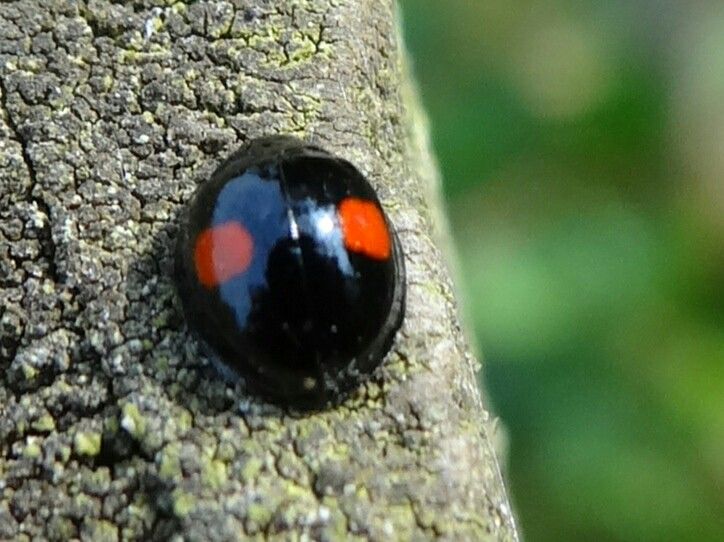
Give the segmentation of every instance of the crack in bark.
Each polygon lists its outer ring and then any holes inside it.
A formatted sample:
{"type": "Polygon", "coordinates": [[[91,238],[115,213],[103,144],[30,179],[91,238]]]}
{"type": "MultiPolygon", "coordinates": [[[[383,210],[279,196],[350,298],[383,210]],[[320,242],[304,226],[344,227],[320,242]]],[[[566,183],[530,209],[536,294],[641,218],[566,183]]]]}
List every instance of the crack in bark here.
{"type": "Polygon", "coordinates": [[[4,78],[0,76],[0,93],[2,97],[0,105],[5,113],[7,124],[21,148],[21,154],[31,182],[25,195],[27,201],[33,202],[45,216],[45,221],[39,233],[43,254],[47,263],[49,276],[55,283],[60,283],[56,261],[56,246],[52,236],[51,221],[51,209],[42,197],[35,196],[33,192],[38,183],[36,170],[29,152],[29,143],[23,136],[8,106],[9,91],[4,78]]]}

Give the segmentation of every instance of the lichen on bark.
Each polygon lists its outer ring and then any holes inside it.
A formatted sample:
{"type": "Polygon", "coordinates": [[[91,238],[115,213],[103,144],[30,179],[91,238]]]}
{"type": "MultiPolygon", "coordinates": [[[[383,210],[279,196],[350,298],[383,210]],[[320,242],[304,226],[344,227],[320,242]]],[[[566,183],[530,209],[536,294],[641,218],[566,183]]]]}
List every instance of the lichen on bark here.
{"type": "Polygon", "coordinates": [[[221,540],[245,538],[296,539],[517,539],[514,523],[486,428],[487,418],[475,382],[475,363],[462,336],[447,268],[436,244],[435,178],[418,165],[432,163],[404,75],[392,2],[377,0],[330,0],[202,2],[68,2],[4,2],[0,14],[0,539],[164,539],[221,540]],[[406,253],[409,285],[407,319],[382,370],[338,408],[307,414],[279,410],[218,379],[185,326],[171,276],[177,212],[197,186],[227,154],[252,137],[288,132],[318,144],[353,161],[372,181],[398,230],[406,253]]]}

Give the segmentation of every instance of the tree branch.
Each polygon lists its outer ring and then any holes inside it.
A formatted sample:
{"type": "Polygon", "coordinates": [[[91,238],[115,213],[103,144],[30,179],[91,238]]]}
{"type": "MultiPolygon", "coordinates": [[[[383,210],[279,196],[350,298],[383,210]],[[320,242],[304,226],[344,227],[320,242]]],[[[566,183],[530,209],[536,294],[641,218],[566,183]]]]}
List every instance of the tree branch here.
{"type": "Polygon", "coordinates": [[[324,539],[517,539],[514,523],[487,431],[487,418],[476,385],[475,364],[462,337],[448,272],[435,242],[445,227],[440,217],[435,170],[415,96],[405,79],[393,8],[387,0],[357,0],[343,3],[330,0],[167,3],[166,2],[5,2],[0,16],[0,538],[166,539],[178,533],[189,539],[283,538],[293,533],[324,539]],[[383,369],[340,407],[308,415],[294,414],[260,402],[217,378],[185,326],[171,277],[177,213],[197,185],[244,140],[271,133],[293,133],[350,159],[372,180],[399,231],[407,259],[409,291],[406,322],[383,369]]]}

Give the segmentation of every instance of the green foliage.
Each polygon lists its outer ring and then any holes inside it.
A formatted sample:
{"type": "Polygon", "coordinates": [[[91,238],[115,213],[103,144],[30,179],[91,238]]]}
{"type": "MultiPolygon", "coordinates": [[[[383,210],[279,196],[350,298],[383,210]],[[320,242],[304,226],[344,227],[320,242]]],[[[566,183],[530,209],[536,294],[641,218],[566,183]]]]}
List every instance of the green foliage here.
{"type": "Polygon", "coordinates": [[[461,263],[463,292],[484,356],[484,379],[493,403],[510,433],[508,477],[523,530],[528,540],[724,540],[724,298],[724,162],[715,154],[724,139],[724,73],[717,36],[724,35],[722,12],[657,11],[655,15],[627,3],[579,3],[575,10],[566,2],[483,1],[442,3],[429,0],[408,0],[402,3],[407,39],[432,126],[461,263]]]}

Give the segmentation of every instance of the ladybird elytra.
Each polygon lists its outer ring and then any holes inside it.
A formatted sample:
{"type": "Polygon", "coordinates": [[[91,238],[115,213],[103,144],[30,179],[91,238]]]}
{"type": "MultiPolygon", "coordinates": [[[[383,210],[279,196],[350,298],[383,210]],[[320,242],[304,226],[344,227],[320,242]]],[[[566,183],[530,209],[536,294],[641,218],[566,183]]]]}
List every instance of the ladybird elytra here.
{"type": "Polygon", "coordinates": [[[381,211],[373,202],[351,197],[347,197],[339,203],[338,210],[342,226],[344,242],[347,249],[356,252],[362,253],[371,258],[382,260],[389,259],[392,241],[388,229],[381,211]]]}
{"type": "Polygon", "coordinates": [[[317,407],[337,401],[371,374],[382,362],[403,319],[405,306],[405,259],[396,233],[369,181],[349,162],[290,136],[271,136],[252,141],[224,161],[206,182],[201,182],[182,217],[176,253],[176,282],[189,326],[209,346],[225,371],[244,377],[251,390],[277,401],[301,407],[317,407]]]}
{"type": "Polygon", "coordinates": [[[234,276],[245,272],[251,262],[253,251],[253,239],[246,229],[237,221],[230,221],[218,226],[212,226],[200,232],[196,239],[194,247],[194,261],[198,280],[205,286],[209,288],[214,287],[228,280],[234,276]]]}

